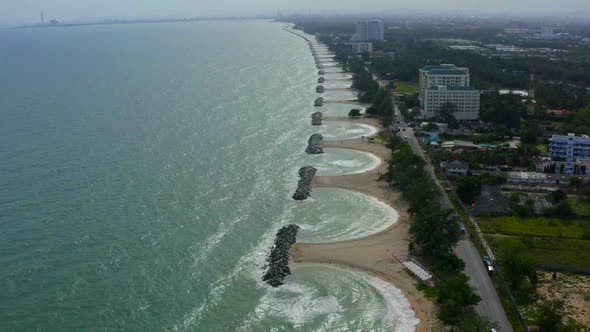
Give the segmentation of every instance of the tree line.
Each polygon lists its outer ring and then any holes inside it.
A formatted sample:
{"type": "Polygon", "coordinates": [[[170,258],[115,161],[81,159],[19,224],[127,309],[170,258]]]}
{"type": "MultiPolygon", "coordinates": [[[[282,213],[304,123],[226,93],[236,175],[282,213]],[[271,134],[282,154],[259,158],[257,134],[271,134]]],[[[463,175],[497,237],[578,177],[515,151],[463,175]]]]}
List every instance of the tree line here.
{"type": "Polygon", "coordinates": [[[461,272],[466,264],[452,252],[461,235],[460,227],[452,210],[444,209],[440,202],[441,194],[425,169],[425,160],[413,153],[409,145],[397,137],[391,137],[386,146],[392,151],[391,157],[388,161],[387,172],[381,176],[380,180],[385,181],[395,188],[400,190],[404,199],[408,202],[411,219],[410,231],[412,238],[409,250],[430,263],[433,274],[437,280],[435,288],[436,299],[440,306],[439,318],[447,325],[459,325],[466,316],[467,309],[479,302],[480,298],[468,284],[468,277],[461,272]]]}

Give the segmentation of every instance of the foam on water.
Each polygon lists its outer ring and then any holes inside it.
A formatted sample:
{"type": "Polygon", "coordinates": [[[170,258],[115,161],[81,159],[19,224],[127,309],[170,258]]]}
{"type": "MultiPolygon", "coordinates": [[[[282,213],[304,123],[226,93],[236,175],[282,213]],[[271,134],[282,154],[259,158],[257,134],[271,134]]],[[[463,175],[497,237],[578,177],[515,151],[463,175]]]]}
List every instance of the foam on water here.
{"type": "Polygon", "coordinates": [[[257,306],[244,320],[238,330],[245,331],[295,329],[321,331],[348,330],[395,331],[403,332],[413,331],[418,322],[408,302],[400,291],[390,284],[380,279],[356,270],[328,264],[305,264],[295,264],[292,270],[294,274],[288,277],[284,286],[267,292],[260,300],[257,306]]]}
{"type": "Polygon", "coordinates": [[[313,155],[307,157],[311,164],[318,169],[318,175],[323,176],[329,176],[355,174],[362,173],[373,170],[381,164],[381,159],[371,153],[356,150],[336,148],[328,148],[324,150],[325,154],[313,155]]]}
{"type": "Polygon", "coordinates": [[[378,133],[378,129],[370,125],[359,123],[350,122],[334,121],[325,121],[323,125],[319,128],[318,132],[323,136],[324,140],[340,140],[357,139],[363,137],[369,137],[378,133]]]}
{"type": "Polygon", "coordinates": [[[392,207],[373,197],[358,192],[332,188],[316,188],[313,193],[314,200],[305,202],[296,206],[292,215],[292,222],[296,223],[302,227],[298,235],[298,241],[307,243],[322,242],[332,242],[359,238],[381,232],[396,222],[399,217],[398,212],[392,207]]]}

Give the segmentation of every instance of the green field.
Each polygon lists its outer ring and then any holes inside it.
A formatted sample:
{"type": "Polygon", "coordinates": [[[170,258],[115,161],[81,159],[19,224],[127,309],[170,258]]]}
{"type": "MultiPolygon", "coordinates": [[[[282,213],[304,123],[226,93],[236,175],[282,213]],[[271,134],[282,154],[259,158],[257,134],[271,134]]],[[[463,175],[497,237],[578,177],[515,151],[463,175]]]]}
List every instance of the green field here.
{"type": "Polygon", "coordinates": [[[577,214],[586,216],[590,216],[590,202],[582,198],[577,197],[575,198],[571,198],[570,197],[569,202],[572,208],[577,214]]]}
{"type": "Polygon", "coordinates": [[[590,267],[590,241],[584,240],[549,238],[529,238],[509,237],[487,236],[488,243],[492,246],[496,254],[500,259],[507,252],[521,251],[525,252],[533,258],[537,264],[552,264],[590,267]]]}
{"type": "Polygon", "coordinates": [[[404,82],[397,82],[399,83],[395,83],[395,87],[394,91],[397,93],[405,93],[410,94],[417,93],[418,89],[418,85],[416,83],[404,82]]]}
{"type": "Polygon", "coordinates": [[[504,217],[484,218],[479,218],[478,221],[483,232],[487,234],[500,234],[518,236],[545,237],[581,239],[584,233],[584,229],[590,221],[584,220],[565,220],[561,219],[540,217],[526,218],[521,218],[517,216],[502,216],[504,217]]]}

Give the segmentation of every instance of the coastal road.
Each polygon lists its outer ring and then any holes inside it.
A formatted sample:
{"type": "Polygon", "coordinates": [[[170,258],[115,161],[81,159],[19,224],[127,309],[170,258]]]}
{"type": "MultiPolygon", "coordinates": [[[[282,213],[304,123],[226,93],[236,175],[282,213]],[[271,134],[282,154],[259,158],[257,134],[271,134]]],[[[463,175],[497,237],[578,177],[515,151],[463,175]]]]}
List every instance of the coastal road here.
{"type": "MultiPolygon", "coordinates": [[[[475,310],[479,315],[488,319],[493,322],[497,327],[497,331],[505,332],[509,332],[513,331],[502,305],[499,297],[490,278],[479,254],[473,243],[467,237],[460,240],[455,248],[455,252],[465,263],[465,272],[470,278],[469,283],[482,300],[476,305],[475,310]]],[[[413,128],[407,127],[404,122],[396,105],[395,109],[396,119],[399,123],[400,130],[399,134],[403,137],[407,137],[407,141],[414,152],[426,161],[426,169],[442,192],[442,203],[445,208],[454,209],[445,190],[436,176],[430,159],[426,157],[414,134],[413,128]]]]}

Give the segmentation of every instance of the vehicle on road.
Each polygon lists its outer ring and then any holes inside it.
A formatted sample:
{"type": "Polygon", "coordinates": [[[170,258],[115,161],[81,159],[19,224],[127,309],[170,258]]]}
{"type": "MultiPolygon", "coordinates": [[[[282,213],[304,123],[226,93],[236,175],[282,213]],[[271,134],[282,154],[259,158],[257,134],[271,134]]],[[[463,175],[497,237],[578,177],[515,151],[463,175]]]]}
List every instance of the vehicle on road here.
{"type": "Polygon", "coordinates": [[[464,224],[460,224],[460,230],[462,234],[466,234],[466,228],[464,224]]]}
{"type": "Polygon", "coordinates": [[[493,265],[491,260],[489,256],[488,257],[487,255],[483,257],[484,266],[485,264],[488,274],[488,275],[492,276],[494,271],[493,265]]]}

